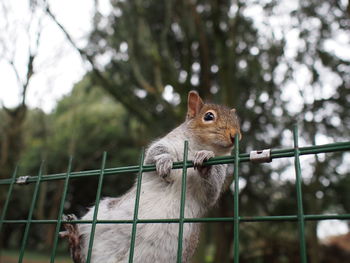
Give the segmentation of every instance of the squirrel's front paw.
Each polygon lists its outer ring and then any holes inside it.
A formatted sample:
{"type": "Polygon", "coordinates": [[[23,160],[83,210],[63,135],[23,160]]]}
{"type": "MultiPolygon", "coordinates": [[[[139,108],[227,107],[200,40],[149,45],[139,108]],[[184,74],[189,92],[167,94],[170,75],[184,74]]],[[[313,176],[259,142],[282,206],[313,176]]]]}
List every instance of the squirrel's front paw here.
{"type": "MultiPolygon", "coordinates": [[[[78,231],[77,226],[76,224],[64,223],[63,224],[63,225],[66,230],[67,231],[59,232],[59,236],[62,238],[74,239],[76,235],[77,237],[78,235],[78,231]]],[[[63,215],[62,218],[63,221],[70,221],[77,220],[77,217],[73,214],[69,214],[67,215],[63,215]]]]}
{"type": "MultiPolygon", "coordinates": [[[[199,169],[204,168],[202,165],[204,161],[209,159],[215,157],[215,156],[214,152],[205,150],[203,150],[196,152],[194,155],[193,164],[194,162],[194,167],[195,169],[199,169]]],[[[205,167],[208,168],[210,167],[205,167]]]]}
{"type": "Polygon", "coordinates": [[[155,161],[156,169],[157,173],[160,177],[165,178],[170,174],[173,164],[173,159],[171,155],[169,154],[161,154],[156,157],[156,163],[155,161]]]}

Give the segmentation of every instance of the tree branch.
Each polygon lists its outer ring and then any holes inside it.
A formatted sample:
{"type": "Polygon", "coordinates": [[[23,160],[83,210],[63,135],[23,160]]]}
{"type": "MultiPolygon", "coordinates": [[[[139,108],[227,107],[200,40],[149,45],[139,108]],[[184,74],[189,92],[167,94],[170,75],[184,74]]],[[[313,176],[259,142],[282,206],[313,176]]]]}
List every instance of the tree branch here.
{"type": "Polygon", "coordinates": [[[29,85],[29,82],[34,73],[34,69],[33,64],[36,56],[32,54],[29,54],[28,62],[27,67],[27,71],[26,78],[25,82],[22,87],[22,103],[21,103],[24,107],[25,103],[26,97],[28,85],[29,85]]]}
{"type": "Polygon", "coordinates": [[[127,100],[125,94],[121,94],[115,90],[115,86],[108,80],[98,68],[94,60],[94,57],[90,55],[82,49],[78,47],[68,32],[61,23],[57,20],[56,16],[52,13],[48,5],[47,5],[45,9],[47,13],[54,23],[58,26],[65,36],[74,49],[77,50],[80,55],[83,59],[89,63],[92,68],[92,71],[97,78],[100,82],[102,87],[106,90],[118,101],[128,110],[134,114],[139,120],[148,125],[151,121],[151,117],[146,111],[142,110],[139,106],[139,102],[127,100]]]}
{"type": "Polygon", "coordinates": [[[20,77],[20,75],[17,69],[14,64],[14,61],[11,59],[12,60],[8,59],[7,60],[9,64],[13,70],[15,74],[16,78],[17,81],[20,87],[23,87],[23,83],[20,77]]]}
{"type": "Polygon", "coordinates": [[[56,17],[51,11],[48,5],[46,7],[46,12],[57,26],[58,26],[65,36],[66,38],[73,47],[73,48],[77,50],[81,56],[89,62],[92,67],[94,67],[94,62],[92,57],[90,56],[83,50],[78,47],[70,35],[60,22],[58,21],[56,17]]]}

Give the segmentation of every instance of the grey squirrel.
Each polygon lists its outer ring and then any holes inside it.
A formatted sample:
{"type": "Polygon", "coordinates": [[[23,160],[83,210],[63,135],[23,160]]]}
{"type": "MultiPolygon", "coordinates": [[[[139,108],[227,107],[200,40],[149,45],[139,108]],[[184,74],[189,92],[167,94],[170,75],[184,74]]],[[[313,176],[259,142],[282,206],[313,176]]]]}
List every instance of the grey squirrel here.
{"type": "MultiPolygon", "coordinates": [[[[204,161],[216,156],[229,155],[233,147],[235,134],[241,136],[239,123],[235,109],[230,109],[221,105],[204,103],[196,91],[190,91],[188,95],[188,108],[185,122],[163,137],[153,142],[146,151],[144,164],[155,164],[156,172],[145,172],[142,179],[140,200],[138,213],[139,219],[166,219],[179,218],[180,212],[181,187],[182,173],[181,169],[171,170],[173,162],[182,161],[184,149],[184,141],[188,140],[188,159],[193,161],[195,167],[187,169],[187,181],[185,211],[185,218],[195,218],[203,216],[218,200],[226,175],[227,165],[223,164],[210,166],[202,166],[204,161]]],[[[133,263],[169,263],[176,262],[177,258],[178,235],[179,225],[175,223],[150,223],[137,225],[133,263]]],[[[95,263],[121,263],[128,262],[132,228],[131,224],[97,224],[95,232],[91,261],[95,263]]],[[[133,220],[134,207],[136,194],[136,184],[125,194],[118,198],[105,198],[99,203],[98,220],[133,220]]],[[[91,224],[71,224],[67,223],[63,225],[67,230],[60,235],[68,239],[72,256],[75,263],[84,263],[86,259],[91,229],[91,224]]],[[[190,261],[198,242],[199,234],[199,224],[193,223],[184,223],[182,262],[186,263],[190,261]]],[[[80,219],[85,220],[93,220],[94,206],[80,219]]],[[[73,215],[65,219],[77,219],[73,215]]]]}

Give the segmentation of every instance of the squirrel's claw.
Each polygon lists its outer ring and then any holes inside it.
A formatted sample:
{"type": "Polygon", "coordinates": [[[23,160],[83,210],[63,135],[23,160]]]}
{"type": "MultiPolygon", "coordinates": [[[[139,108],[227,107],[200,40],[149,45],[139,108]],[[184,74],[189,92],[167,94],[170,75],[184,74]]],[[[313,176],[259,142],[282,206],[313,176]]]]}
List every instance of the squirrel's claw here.
{"type": "Polygon", "coordinates": [[[197,152],[194,154],[193,165],[194,163],[194,168],[197,169],[202,166],[204,161],[209,160],[211,158],[215,157],[215,156],[214,152],[205,150],[202,150],[197,152]]]}
{"type": "Polygon", "coordinates": [[[63,214],[62,216],[62,220],[66,221],[70,221],[77,220],[77,217],[73,214],[69,214],[67,215],[63,214]]]}
{"type": "Polygon", "coordinates": [[[169,154],[162,154],[157,156],[155,164],[157,173],[160,177],[165,178],[170,174],[173,164],[173,159],[171,155],[169,154]]]}

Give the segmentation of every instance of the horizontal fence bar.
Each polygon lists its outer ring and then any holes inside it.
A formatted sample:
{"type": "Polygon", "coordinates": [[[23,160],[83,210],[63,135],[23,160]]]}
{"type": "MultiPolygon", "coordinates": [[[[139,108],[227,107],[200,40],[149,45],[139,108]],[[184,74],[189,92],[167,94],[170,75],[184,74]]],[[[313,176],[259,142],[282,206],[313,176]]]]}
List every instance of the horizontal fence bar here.
{"type": "MultiPolygon", "coordinates": [[[[313,146],[301,147],[299,148],[300,156],[304,155],[326,153],[344,151],[350,151],[350,141],[348,142],[335,143],[313,146]]],[[[104,175],[111,175],[127,173],[136,173],[140,170],[140,166],[124,166],[126,167],[109,168],[105,169],[104,175]]],[[[294,157],[295,148],[288,148],[290,149],[272,150],[271,153],[271,158],[274,159],[290,157],[294,157]]],[[[234,163],[234,156],[225,156],[221,157],[216,157],[204,162],[204,165],[226,164],[230,164],[234,163]]],[[[98,169],[96,170],[92,170],[76,172],[71,172],[70,179],[83,177],[94,176],[99,176],[102,170],[98,169]]],[[[40,181],[62,180],[66,178],[66,173],[56,173],[58,174],[43,175],[40,181]]],[[[173,169],[183,169],[184,164],[188,168],[194,167],[192,161],[187,161],[186,163],[182,162],[177,162],[173,164],[173,169]]],[[[239,162],[250,162],[249,153],[244,153],[239,155],[239,162]]],[[[143,172],[155,171],[155,165],[143,165],[143,172]]],[[[25,183],[33,183],[38,180],[38,176],[29,176],[25,183]]],[[[12,178],[6,179],[0,179],[0,185],[7,185],[11,184],[12,178]]]]}
{"type": "MultiPolygon", "coordinates": [[[[242,216],[238,217],[240,222],[257,222],[280,221],[282,222],[287,221],[298,221],[298,215],[282,215],[280,216],[256,216],[248,217],[242,216]]],[[[320,215],[304,215],[304,219],[307,221],[336,220],[350,220],[350,214],[322,214],[320,215]]],[[[184,223],[205,223],[228,222],[234,222],[235,217],[220,217],[216,218],[183,218],[184,223]]],[[[59,221],[55,219],[51,219],[47,220],[4,220],[3,223],[6,224],[25,224],[29,222],[33,224],[55,224],[59,221]]],[[[149,223],[179,223],[181,219],[177,218],[172,219],[139,219],[135,222],[138,224],[149,223]]],[[[133,224],[135,220],[129,219],[131,220],[97,220],[95,224],[133,224]]],[[[66,223],[77,224],[92,224],[94,220],[73,220],[69,221],[65,220],[61,220],[62,224],[66,223]]]]}

